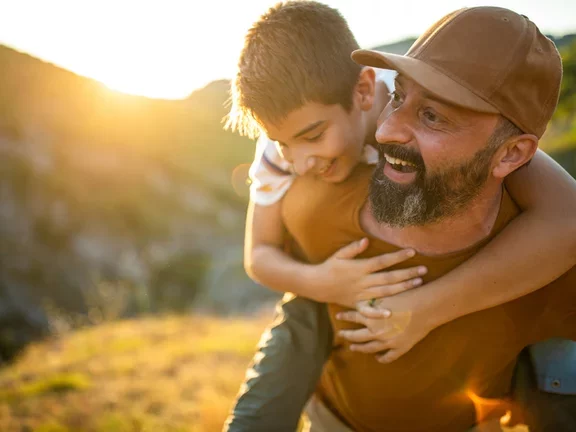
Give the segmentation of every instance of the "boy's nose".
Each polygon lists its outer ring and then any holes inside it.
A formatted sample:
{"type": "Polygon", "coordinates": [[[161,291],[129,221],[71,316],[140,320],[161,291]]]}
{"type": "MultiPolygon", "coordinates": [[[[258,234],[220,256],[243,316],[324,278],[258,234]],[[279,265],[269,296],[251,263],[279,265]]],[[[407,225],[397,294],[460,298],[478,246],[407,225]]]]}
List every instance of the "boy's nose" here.
{"type": "Polygon", "coordinates": [[[297,174],[301,176],[309,172],[315,167],[316,163],[316,157],[309,155],[304,155],[295,158],[293,166],[297,174]]]}

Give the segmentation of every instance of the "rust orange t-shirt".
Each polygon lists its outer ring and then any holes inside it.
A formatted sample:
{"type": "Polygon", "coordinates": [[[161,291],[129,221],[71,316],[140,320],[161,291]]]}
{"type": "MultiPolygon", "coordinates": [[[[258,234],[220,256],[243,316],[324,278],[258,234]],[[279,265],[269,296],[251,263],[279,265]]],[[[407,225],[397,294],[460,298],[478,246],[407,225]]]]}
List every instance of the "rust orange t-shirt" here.
{"type": "MultiPolygon", "coordinates": [[[[462,317],[435,329],[404,356],[389,364],[378,363],[374,356],[350,351],[347,342],[336,335],[332,354],[325,367],[317,393],[329,409],[355,431],[391,431],[462,432],[473,426],[482,415],[485,407],[477,402],[497,400],[508,396],[515,359],[523,347],[551,337],[576,338],[576,266],[546,287],[512,302],[462,317]]],[[[284,198],[282,212],[285,225],[298,244],[301,257],[312,263],[322,262],[342,246],[366,236],[359,223],[360,210],[366,201],[373,167],[360,165],[346,182],[332,184],[310,177],[301,177],[296,180],[284,198]]],[[[393,268],[425,265],[430,269],[424,278],[425,282],[438,278],[463,262],[476,252],[518,214],[518,209],[508,194],[504,192],[499,213],[491,234],[482,242],[459,252],[434,257],[419,255],[393,268]]],[[[369,248],[362,256],[367,257],[394,251],[400,248],[372,237],[369,248]]],[[[332,304],[328,306],[334,332],[344,328],[358,328],[355,324],[337,321],[334,315],[344,308],[332,304]]]]}

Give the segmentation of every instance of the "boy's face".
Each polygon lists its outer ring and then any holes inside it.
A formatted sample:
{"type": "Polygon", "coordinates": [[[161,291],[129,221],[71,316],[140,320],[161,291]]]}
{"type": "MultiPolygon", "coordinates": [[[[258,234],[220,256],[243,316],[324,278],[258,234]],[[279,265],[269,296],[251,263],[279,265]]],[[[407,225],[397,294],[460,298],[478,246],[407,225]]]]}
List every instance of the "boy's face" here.
{"type": "Polygon", "coordinates": [[[297,174],[302,175],[309,174],[316,175],[329,182],[336,183],[345,180],[350,174],[355,166],[360,162],[366,137],[366,129],[365,120],[359,107],[355,104],[349,113],[341,105],[326,105],[311,102],[292,112],[279,124],[275,125],[264,122],[263,126],[269,138],[277,142],[281,153],[285,159],[292,163],[297,174]]]}

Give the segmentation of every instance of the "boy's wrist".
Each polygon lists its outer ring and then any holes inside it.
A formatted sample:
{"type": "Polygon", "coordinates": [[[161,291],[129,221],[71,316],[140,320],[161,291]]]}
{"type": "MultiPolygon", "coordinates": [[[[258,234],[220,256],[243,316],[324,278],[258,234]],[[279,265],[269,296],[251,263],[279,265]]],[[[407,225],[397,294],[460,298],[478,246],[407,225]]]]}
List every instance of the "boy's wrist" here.
{"type": "Polygon", "coordinates": [[[318,281],[320,280],[321,272],[318,265],[307,264],[301,268],[300,277],[301,282],[298,291],[300,291],[300,295],[318,302],[326,302],[324,287],[318,281]]]}
{"type": "Polygon", "coordinates": [[[426,317],[426,321],[430,330],[434,329],[454,319],[449,313],[447,313],[450,308],[446,307],[446,303],[439,296],[429,295],[433,293],[431,289],[429,294],[426,290],[415,290],[414,293],[418,295],[422,295],[420,302],[421,314],[426,317]]]}

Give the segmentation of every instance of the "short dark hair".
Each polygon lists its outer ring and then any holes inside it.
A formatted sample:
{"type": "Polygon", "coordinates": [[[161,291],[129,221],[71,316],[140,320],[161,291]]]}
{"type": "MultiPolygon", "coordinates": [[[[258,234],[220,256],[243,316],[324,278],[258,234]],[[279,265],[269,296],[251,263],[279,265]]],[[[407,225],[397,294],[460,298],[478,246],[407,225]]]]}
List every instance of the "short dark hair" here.
{"type": "Polygon", "coordinates": [[[237,72],[232,82],[231,95],[231,108],[226,123],[226,127],[252,137],[259,133],[259,123],[264,121],[276,124],[294,110],[309,102],[316,102],[328,105],[339,104],[347,111],[351,110],[353,90],[358,81],[361,67],[351,60],[350,55],[359,46],[342,15],[335,9],[316,1],[288,1],[274,5],[252,25],[245,37],[244,45],[239,58],[237,72]]]}
{"type": "Polygon", "coordinates": [[[509,120],[501,115],[497,124],[488,141],[488,146],[493,148],[495,150],[505,143],[510,138],[524,134],[522,130],[509,120]]]}

